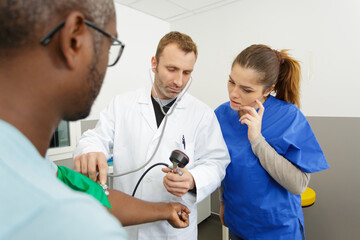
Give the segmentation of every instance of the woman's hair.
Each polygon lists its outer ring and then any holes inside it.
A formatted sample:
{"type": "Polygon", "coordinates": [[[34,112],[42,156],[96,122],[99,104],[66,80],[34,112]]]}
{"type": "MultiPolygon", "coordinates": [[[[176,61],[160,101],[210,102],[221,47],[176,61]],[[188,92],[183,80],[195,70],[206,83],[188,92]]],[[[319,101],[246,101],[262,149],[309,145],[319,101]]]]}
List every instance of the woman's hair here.
{"type": "Polygon", "coordinates": [[[258,82],[264,86],[264,91],[268,90],[273,85],[275,86],[273,90],[275,93],[275,97],[279,99],[293,104],[300,107],[300,65],[298,61],[290,57],[287,52],[289,50],[281,50],[280,52],[265,45],[251,45],[251,46],[242,51],[235,59],[232,65],[239,64],[241,67],[254,70],[259,73],[260,78],[258,82]]]}

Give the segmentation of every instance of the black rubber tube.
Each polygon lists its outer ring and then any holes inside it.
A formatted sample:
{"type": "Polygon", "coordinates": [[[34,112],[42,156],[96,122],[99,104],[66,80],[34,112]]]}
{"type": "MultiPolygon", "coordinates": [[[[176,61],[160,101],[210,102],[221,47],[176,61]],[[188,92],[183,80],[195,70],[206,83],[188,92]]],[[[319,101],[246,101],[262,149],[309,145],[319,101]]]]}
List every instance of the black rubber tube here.
{"type": "Polygon", "coordinates": [[[142,175],[138,181],[136,185],[132,194],[133,198],[139,185],[141,181],[144,177],[152,168],[156,166],[163,165],[167,167],[168,167],[168,164],[164,163],[157,163],[153,165],[146,170],[142,175]]]}

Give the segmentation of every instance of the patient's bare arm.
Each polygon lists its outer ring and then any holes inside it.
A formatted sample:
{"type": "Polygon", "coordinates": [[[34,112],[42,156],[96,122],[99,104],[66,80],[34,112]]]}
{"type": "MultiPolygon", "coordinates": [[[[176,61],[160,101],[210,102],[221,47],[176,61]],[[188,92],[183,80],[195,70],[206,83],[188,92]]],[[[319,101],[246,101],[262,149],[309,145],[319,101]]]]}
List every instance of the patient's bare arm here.
{"type": "Polygon", "coordinates": [[[107,210],[116,217],[122,224],[124,226],[134,225],[144,223],[152,222],[162,220],[167,220],[173,227],[178,228],[184,228],[189,225],[189,221],[188,214],[190,214],[190,210],[185,206],[179,203],[156,203],[144,201],[130,196],[126,194],[119,191],[113,190],[109,190],[108,198],[111,205],[112,205],[112,209],[107,210]]]}

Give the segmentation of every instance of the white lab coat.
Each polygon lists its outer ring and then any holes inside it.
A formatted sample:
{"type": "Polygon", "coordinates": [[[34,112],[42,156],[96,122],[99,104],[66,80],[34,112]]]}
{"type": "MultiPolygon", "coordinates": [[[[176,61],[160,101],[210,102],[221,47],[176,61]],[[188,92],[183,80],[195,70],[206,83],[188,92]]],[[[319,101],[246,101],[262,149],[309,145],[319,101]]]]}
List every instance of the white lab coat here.
{"type": "MultiPolygon", "coordinates": [[[[114,179],[114,188],[131,195],[137,182],[145,170],[155,163],[162,162],[171,165],[169,157],[173,150],[178,149],[184,151],[191,160],[186,167],[192,173],[196,186],[196,194],[189,192],[180,198],[168,193],[163,184],[163,178],[166,174],[161,171],[162,166],[155,167],[146,174],[137,190],[135,197],[148,201],[159,202],[181,202],[191,210],[189,227],[184,229],[175,229],[166,221],[160,221],[126,228],[130,239],[146,239],[197,240],[197,211],[196,204],[212,193],[220,184],[225,174],[225,170],[230,161],[228,151],[222,136],[221,130],[214,112],[206,105],[187,93],[186,93],[178,103],[173,113],[169,116],[163,137],[158,150],[152,161],[142,170],[125,176],[114,179]],[[183,135],[185,139],[185,149],[183,142],[183,135]]],[[[114,168],[115,174],[133,170],[145,163],[152,155],[157,144],[164,124],[164,119],[158,129],[152,102],[150,90],[141,89],[136,91],[117,96],[101,114],[95,129],[85,132],[79,142],[75,152],[75,156],[89,152],[103,152],[109,158],[111,154],[113,148],[114,168]]]]}

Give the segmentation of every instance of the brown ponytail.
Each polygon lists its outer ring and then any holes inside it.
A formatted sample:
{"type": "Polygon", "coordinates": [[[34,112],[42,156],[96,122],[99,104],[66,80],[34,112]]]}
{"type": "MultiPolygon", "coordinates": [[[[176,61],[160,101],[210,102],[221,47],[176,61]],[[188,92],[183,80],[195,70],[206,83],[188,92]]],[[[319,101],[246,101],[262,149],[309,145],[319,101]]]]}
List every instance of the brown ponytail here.
{"type": "Polygon", "coordinates": [[[289,50],[282,50],[279,52],[283,60],[283,62],[280,66],[278,79],[275,85],[274,90],[276,94],[276,98],[288,102],[292,103],[300,108],[300,66],[299,62],[290,57],[287,52],[289,50]]]}
{"type": "Polygon", "coordinates": [[[252,69],[258,72],[261,77],[258,82],[264,86],[264,92],[266,91],[274,85],[275,97],[279,99],[293,104],[300,107],[300,64],[289,56],[286,50],[276,51],[265,45],[251,45],[251,46],[242,51],[235,59],[232,65],[238,64],[242,67],[252,69]]]}

